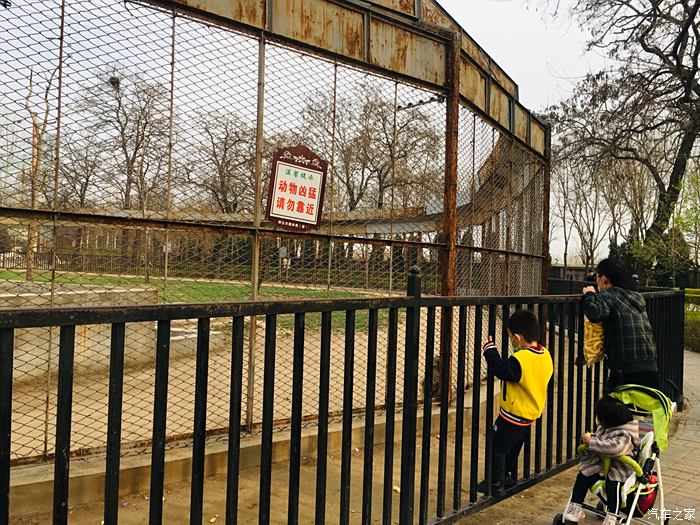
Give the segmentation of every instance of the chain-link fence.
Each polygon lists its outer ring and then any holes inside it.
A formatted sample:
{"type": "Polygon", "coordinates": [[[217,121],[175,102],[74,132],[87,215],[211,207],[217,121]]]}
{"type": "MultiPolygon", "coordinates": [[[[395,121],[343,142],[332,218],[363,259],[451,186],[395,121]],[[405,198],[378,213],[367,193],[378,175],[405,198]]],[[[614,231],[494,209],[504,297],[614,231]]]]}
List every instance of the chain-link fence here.
{"type": "MultiPolygon", "coordinates": [[[[415,264],[422,270],[424,294],[440,294],[443,272],[454,271],[459,295],[513,295],[541,292],[545,162],[465,106],[460,107],[457,195],[457,266],[451,270],[442,263],[444,250],[446,93],[360,69],[346,60],[326,58],[183,13],[132,2],[94,1],[14,0],[9,8],[0,8],[0,245],[0,307],[34,307],[219,302],[274,298],[310,298],[405,294],[408,271],[415,264]],[[277,147],[305,143],[330,163],[321,229],[305,234],[282,231],[264,219],[270,158],[277,147]]],[[[45,455],[52,451],[56,398],[57,332],[34,328],[18,336],[14,376],[15,460],[45,455]]],[[[109,342],[106,328],[93,325],[77,335],[74,448],[100,448],[105,417],[109,342]]],[[[135,443],[149,440],[156,326],[144,323],[131,326],[126,371],[125,440],[135,443]]],[[[171,371],[168,431],[173,437],[191,432],[190,403],[196,327],[189,322],[173,328],[176,359],[171,371]]],[[[212,334],[212,404],[207,426],[213,431],[226,427],[229,377],[231,321],[215,321],[212,334]]],[[[254,318],[246,328],[245,394],[248,401],[246,427],[252,431],[260,421],[264,322],[254,318]]],[[[279,381],[292,382],[291,361],[281,357],[279,381]]],[[[277,342],[280,355],[291,356],[292,335],[277,342]]],[[[332,363],[342,368],[342,341],[334,341],[332,363]]],[[[342,409],[342,391],[331,392],[331,412],[342,409]]],[[[310,322],[308,340],[318,342],[321,324],[310,322]]],[[[388,342],[380,331],[378,349],[385,352],[388,342]]],[[[358,334],[366,333],[366,319],[358,321],[358,334]]],[[[364,369],[358,362],[357,381],[362,385],[364,369]]]]}

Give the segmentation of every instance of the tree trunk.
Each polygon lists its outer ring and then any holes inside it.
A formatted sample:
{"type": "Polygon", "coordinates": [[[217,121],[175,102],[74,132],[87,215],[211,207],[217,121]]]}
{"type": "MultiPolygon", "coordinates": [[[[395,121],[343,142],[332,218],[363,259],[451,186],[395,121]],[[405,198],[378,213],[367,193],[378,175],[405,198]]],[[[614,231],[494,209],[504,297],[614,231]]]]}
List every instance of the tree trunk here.
{"type": "Polygon", "coordinates": [[[36,225],[32,220],[27,225],[27,244],[25,256],[26,264],[26,281],[34,281],[35,277],[35,261],[36,249],[38,237],[38,233],[36,225]]]}
{"type": "Polygon", "coordinates": [[[660,194],[656,212],[653,220],[645,235],[645,244],[652,247],[661,237],[663,233],[667,229],[681,191],[681,184],[693,146],[700,130],[700,125],[696,124],[684,132],[678,151],[677,151],[670,179],[666,189],[660,194]]]}

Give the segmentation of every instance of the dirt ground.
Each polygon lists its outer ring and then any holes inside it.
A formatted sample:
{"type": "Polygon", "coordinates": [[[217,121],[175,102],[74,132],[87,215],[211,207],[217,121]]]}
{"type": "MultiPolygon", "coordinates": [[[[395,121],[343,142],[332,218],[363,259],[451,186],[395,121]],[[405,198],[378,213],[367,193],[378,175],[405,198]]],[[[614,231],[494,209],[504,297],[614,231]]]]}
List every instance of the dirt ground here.
{"type": "MultiPolygon", "coordinates": [[[[487,524],[548,525],[566,503],[576,472],[575,468],[547,480],[475,515],[464,518],[458,523],[477,525],[487,524]]],[[[259,477],[257,469],[246,469],[241,472],[240,482],[238,523],[245,524],[258,522],[259,477]]],[[[190,493],[188,484],[182,483],[165,489],[163,523],[175,525],[189,524],[190,493]]],[[[225,475],[205,479],[204,523],[224,523],[226,477],[225,475]]],[[[309,524],[314,522],[315,459],[307,457],[302,463],[299,514],[299,524],[309,524]]],[[[286,464],[275,464],[273,470],[271,524],[287,524],[287,491],[288,469],[286,464]]],[[[119,517],[122,525],[148,524],[149,499],[145,494],[122,498],[119,517]]],[[[328,480],[326,510],[327,523],[338,522],[340,457],[329,456],[328,461],[328,480]]],[[[360,523],[361,514],[362,452],[353,452],[350,523],[360,523]]],[[[71,509],[69,519],[70,525],[97,525],[102,521],[103,505],[99,503],[71,509]]],[[[382,490],[383,452],[383,448],[377,450],[373,484],[373,523],[381,523],[382,490]]],[[[39,525],[51,522],[51,516],[47,514],[12,518],[10,524],[15,525],[39,525]]],[[[393,493],[392,523],[398,523],[398,504],[400,496],[396,486],[393,493]]],[[[430,505],[431,515],[435,510],[435,471],[431,475],[430,505]]],[[[452,499],[452,487],[447,485],[448,507],[452,499]]],[[[462,489],[462,501],[468,500],[468,490],[462,489]]],[[[398,467],[395,471],[394,483],[398,484],[398,467]]],[[[464,481],[467,488],[469,483],[467,471],[464,481]]],[[[447,473],[454,467],[451,463],[447,473]]]]}

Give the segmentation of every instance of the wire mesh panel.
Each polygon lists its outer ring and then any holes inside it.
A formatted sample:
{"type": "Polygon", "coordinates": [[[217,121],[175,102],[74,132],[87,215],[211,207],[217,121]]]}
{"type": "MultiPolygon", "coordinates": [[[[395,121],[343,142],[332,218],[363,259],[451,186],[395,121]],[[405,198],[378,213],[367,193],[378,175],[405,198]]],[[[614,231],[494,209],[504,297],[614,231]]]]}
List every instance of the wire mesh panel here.
{"type": "MultiPolygon", "coordinates": [[[[405,294],[410,268],[420,267],[424,295],[442,294],[446,275],[455,274],[457,295],[514,295],[540,292],[545,179],[544,162],[465,106],[459,107],[456,268],[446,264],[446,173],[447,90],[411,84],[401,78],[359,68],[354,62],[299,49],[192,13],[161,9],[137,2],[40,0],[11,2],[0,20],[0,208],[0,308],[230,302],[264,298],[339,298],[405,294]],[[304,143],[330,163],[320,229],[303,233],[285,231],[264,219],[271,159],[276,148],[304,143]]],[[[19,429],[12,448],[15,460],[46,456],[52,449],[56,403],[56,332],[42,329],[19,334],[14,405],[19,429]]],[[[104,441],[109,340],[102,325],[77,333],[75,449],[99,449],[104,441]]],[[[156,327],[151,323],[134,324],[126,351],[124,440],[139,444],[150,440],[156,327]]],[[[171,438],[190,434],[193,417],[186,408],[195,384],[187,372],[195,363],[194,321],[173,324],[174,367],[171,375],[168,428],[171,438]]],[[[265,320],[253,317],[246,321],[244,385],[247,429],[255,431],[262,418],[265,320]]],[[[211,321],[211,380],[224,384],[230,374],[231,320],[211,321]]],[[[313,391],[317,386],[320,321],[310,315],[306,326],[310,348],[305,368],[303,412],[307,421],[315,420],[313,391]]],[[[336,315],[333,320],[330,413],[342,411],[343,343],[334,330],[344,322],[336,315]]],[[[279,381],[288,388],[292,382],[293,319],[278,319],[279,381]]],[[[378,317],[376,405],[386,392],[387,313],[378,317]]],[[[217,432],[226,426],[225,388],[212,392],[208,431],[217,432]]],[[[357,314],[356,355],[367,354],[368,319],[357,314]]],[[[287,400],[280,399],[274,416],[281,429],[289,418],[287,400]]],[[[402,406],[403,357],[398,354],[396,404],[402,406]]],[[[367,384],[364,360],[356,359],[358,389],[367,384]]],[[[365,398],[360,394],[352,403],[361,415],[365,398]]],[[[405,337],[405,319],[398,318],[398,339],[405,337]]],[[[453,345],[459,339],[454,312],[453,345]]]]}

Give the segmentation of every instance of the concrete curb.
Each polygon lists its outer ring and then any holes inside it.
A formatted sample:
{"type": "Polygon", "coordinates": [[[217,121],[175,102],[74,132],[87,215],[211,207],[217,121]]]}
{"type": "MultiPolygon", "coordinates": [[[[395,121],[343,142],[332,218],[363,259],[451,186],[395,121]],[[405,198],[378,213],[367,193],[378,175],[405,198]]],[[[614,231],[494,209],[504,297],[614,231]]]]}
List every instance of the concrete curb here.
{"type": "MultiPolygon", "coordinates": [[[[12,516],[51,512],[53,493],[53,464],[44,464],[16,467],[11,471],[10,504],[12,516]]],[[[69,507],[103,501],[105,482],[105,456],[101,455],[88,458],[72,458],[70,466],[69,507]]],[[[121,497],[150,492],[150,454],[122,457],[120,465],[120,488],[119,493],[121,497]]],[[[190,481],[192,467],[191,446],[166,450],[165,486],[190,481]]],[[[227,441],[215,438],[208,439],[206,447],[205,466],[205,477],[227,474],[227,441]]],[[[260,465],[261,445],[261,435],[242,437],[240,448],[240,470],[260,465]]],[[[290,448],[290,431],[273,434],[272,453],[272,463],[289,461],[290,448]]],[[[301,455],[315,457],[318,442],[317,427],[302,429],[301,455]]],[[[338,455],[342,448],[342,424],[335,423],[328,426],[328,455],[338,455]]],[[[364,420],[358,419],[353,423],[352,448],[364,448],[364,420]]],[[[375,415],[374,446],[385,444],[385,415],[375,415]]],[[[436,435],[439,428],[440,409],[434,405],[431,420],[431,427],[436,435]]],[[[394,442],[401,443],[401,414],[397,412],[395,421],[394,442]]],[[[465,394],[465,423],[471,420],[471,390],[465,394]]],[[[420,407],[416,426],[418,439],[422,436],[422,410],[420,407]]],[[[454,429],[456,413],[454,408],[449,411],[449,428],[454,429]]],[[[485,388],[481,388],[481,406],[485,405],[485,388]]]]}

